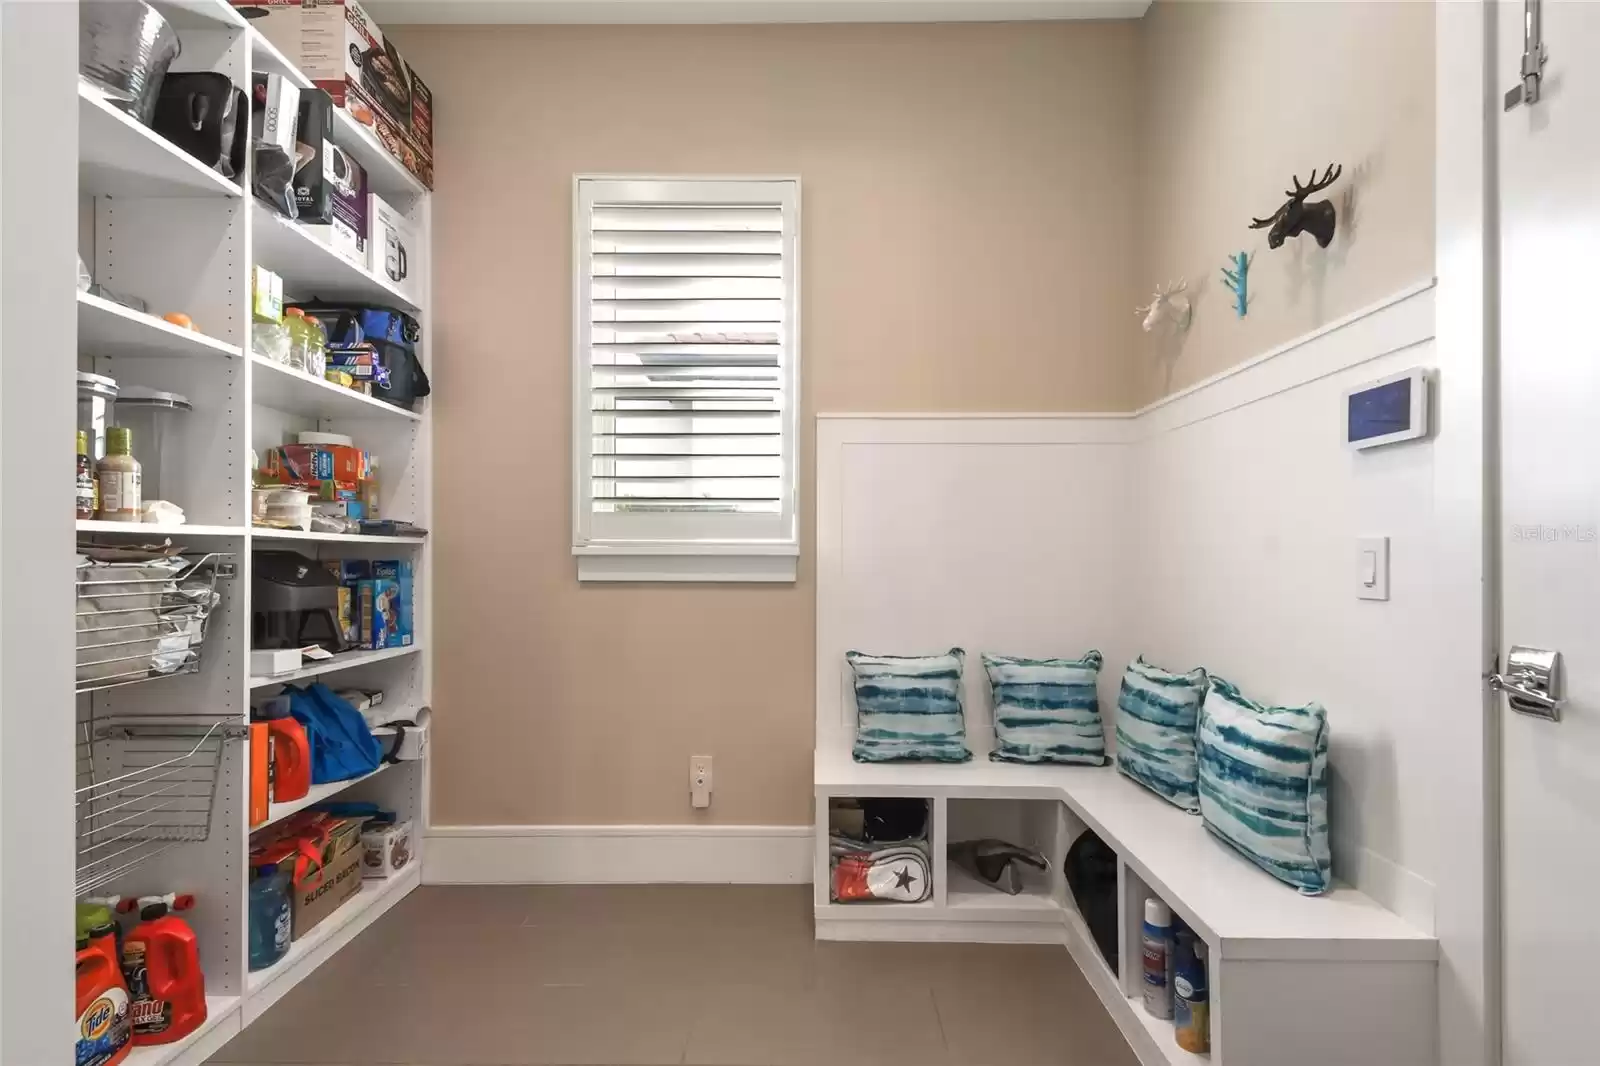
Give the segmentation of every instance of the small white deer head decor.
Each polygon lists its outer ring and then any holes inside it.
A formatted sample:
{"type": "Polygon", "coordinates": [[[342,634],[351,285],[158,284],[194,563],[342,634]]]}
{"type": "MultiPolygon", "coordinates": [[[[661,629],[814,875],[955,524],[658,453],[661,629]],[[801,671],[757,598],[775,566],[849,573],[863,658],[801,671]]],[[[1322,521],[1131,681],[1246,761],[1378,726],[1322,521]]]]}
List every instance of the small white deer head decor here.
{"type": "Polygon", "coordinates": [[[1186,289],[1186,281],[1179,279],[1157,288],[1150,304],[1136,308],[1136,314],[1143,316],[1142,328],[1147,332],[1154,332],[1164,324],[1170,324],[1173,329],[1186,330],[1190,323],[1192,308],[1188,297],[1183,294],[1186,289]]]}

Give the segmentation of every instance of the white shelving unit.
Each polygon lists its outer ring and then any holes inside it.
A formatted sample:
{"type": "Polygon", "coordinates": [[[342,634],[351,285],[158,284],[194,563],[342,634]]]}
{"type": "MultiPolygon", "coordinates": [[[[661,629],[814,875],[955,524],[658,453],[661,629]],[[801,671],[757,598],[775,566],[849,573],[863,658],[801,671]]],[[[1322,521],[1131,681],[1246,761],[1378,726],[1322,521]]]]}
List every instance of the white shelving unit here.
{"type": "MultiPolygon", "coordinates": [[[[431,518],[431,419],[425,399],[411,412],[309,376],[251,352],[250,270],[257,263],[283,276],[286,299],[341,300],[400,308],[422,323],[421,359],[431,366],[429,194],[363,127],[339,111],[333,138],[369,171],[369,185],[417,225],[416,296],[409,298],[248,194],[249,181],[226,179],[106,102],[96,90],[78,87],[78,254],[104,289],[145,301],[149,314],[88,292],[76,294],[78,369],[187,396],[194,406],[176,431],[184,469],[162,471],[162,493],[185,510],[188,523],[169,527],[79,520],[76,535],[118,543],[170,541],[191,556],[223,552],[233,569],[218,579],[223,600],[210,619],[200,671],[78,695],[79,727],[108,720],[220,725],[217,735],[242,731],[252,703],[284,686],[336,674],[338,682],[384,690],[389,705],[413,712],[431,699],[431,556],[427,538],[338,535],[251,528],[250,457],[310,429],[346,434],[379,457],[380,514],[427,528],[431,518]],[[278,677],[249,675],[253,552],[257,550],[293,551],[315,560],[404,558],[413,564],[413,646],[347,652],[278,677]],[[161,317],[181,310],[200,330],[172,326],[161,317]]],[[[201,944],[210,1013],[203,1028],[178,1043],[134,1050],[129,1066],[197,1066],[420,883],[422,842],[427,821],[427,762],[391,763],[355,780],[315,785],[304,799],[272,805],[265,828],[330,797],[376,801],[414,823],[413,863],[396,878],[363,884],[360,893],[300,939],[276,966],[248,970],[248,851],[248,763],[245,742],[232,736],[217,742],[209,825],[119,873],[96,894],[196,893],[198,903],[187,915],[201,944]]],[[[184,48],[174,70],[219,70],[248,92],[252,70],[273,70],[306,87],[310,83],[224,0],[152,0],[176,28],[184,48]]],[[[78,787],[112,756],[96,751],[85,764],[80,748],[78,787]]],[[[65,446],[69,426],[49,432],[65,446]]]]}

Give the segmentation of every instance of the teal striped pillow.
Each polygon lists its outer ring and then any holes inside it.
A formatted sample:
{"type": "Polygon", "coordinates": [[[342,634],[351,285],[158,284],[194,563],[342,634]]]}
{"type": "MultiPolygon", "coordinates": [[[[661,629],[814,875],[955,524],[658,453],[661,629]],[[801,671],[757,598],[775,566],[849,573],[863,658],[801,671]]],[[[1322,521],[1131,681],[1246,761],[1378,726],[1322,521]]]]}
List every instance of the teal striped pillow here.
{"type": "Polygon", "coordinates": [[[1180,675],[1145,662],[1141,656],[1128,666],[1120,686],[1116,727],[1118,768],[1122,773],[1178,807],[1195,814],[1200,812],[1195,742],[1198,713],[1208,684],[1205,670],[1198,668],[1180,675]]]}
{"type": "Polygon", "coordinates": [[[853,753],[855,760],[865,762],[907,760],[963,762],[972,758],[965,742],[962,690],[963,649],[953,647],[947,654],[934,656],[889,656],[850,651],[845,654],[853,673],[858,717],[858,728],[853,753]]]}
{"type": "Polygon", "coordinates": [[[1097,683],[1103,656],[1097,651],[1090,651],[1079,660],[1035,659],[986,654],[982,656],[992,691],[996,747],[990,754],[991,760],[1024,763],[1074,763],[1100,766],[1106,764],[1105,741],[1098,704],[1097,683]]]}
{"type": "Polygon", "coordinates": [[[1215,678],[1201,708],[1197,738],[1201,811],[1206,827],[1269,873],[1310,896],[1324,892],[1332,885],[1326,781],[1328,730],[1325,710],[1318,703],[1296,708],[1263,706],[1245,698],[1228,682],[1215,678]]]}

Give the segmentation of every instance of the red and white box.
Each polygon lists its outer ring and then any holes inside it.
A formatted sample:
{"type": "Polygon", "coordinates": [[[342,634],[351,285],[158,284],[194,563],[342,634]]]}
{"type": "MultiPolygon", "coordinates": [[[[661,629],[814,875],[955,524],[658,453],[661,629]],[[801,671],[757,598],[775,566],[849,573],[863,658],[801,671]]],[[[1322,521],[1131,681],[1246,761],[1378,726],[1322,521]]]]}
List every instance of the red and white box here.
{"type": "Polygon", "coordinates": [[[428,88],[403,59],[357,0],[233,0],[234,7],[316,86],[328,92],[335,104],[375,134],[385,148],[430,190],[433,184],[432,94],[428,88]]]}

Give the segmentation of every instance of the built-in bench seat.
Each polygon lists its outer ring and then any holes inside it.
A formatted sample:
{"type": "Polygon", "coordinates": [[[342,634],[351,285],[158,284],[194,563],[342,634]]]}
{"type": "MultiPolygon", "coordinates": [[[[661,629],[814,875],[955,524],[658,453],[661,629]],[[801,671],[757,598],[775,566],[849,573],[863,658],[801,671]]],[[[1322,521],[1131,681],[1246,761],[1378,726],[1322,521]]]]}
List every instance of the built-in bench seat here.
{"type": "Polygon", "coordinates": [[[965,764],[857,764],[846,750],[818,750],[813,768],[817,811],[816,921],[818,938],[1065,943],[1144,1063],[1208,1061],[1233,1066],[1304,1066],[1308,1063],[1378,1063],[1395,1066],[1434,1062],[1437,941],[1361,893],[1343,885],[1322,896],[1308,897],[1272,878],[1206,831],[1200,818],[1166,803],[1110,768],[997,764],[980,756],[965,764]],[[918,797],[930,802],[936,881],[933,899],[918,905],[831,904],[828,895],[828,802],[835,797],[918,797]],[[992,834],[1037,847],[1058,867],[1069,844],[1088,828],[1098,834],[1119,856],[1120,967],[1113,971],[1094,944],[1058,869],[1028,884],[1020,897],[1001,894],[941,861],[950,840],[992,834]],[[1206,1060],[1176,1048],[1170,1023],[1147,1016],[1138,1002],[1141,986],[1139,932],[1144,898],[1160,896],[1208,945],[1213,1005],[1213,1054],[1206,1060]]]}

